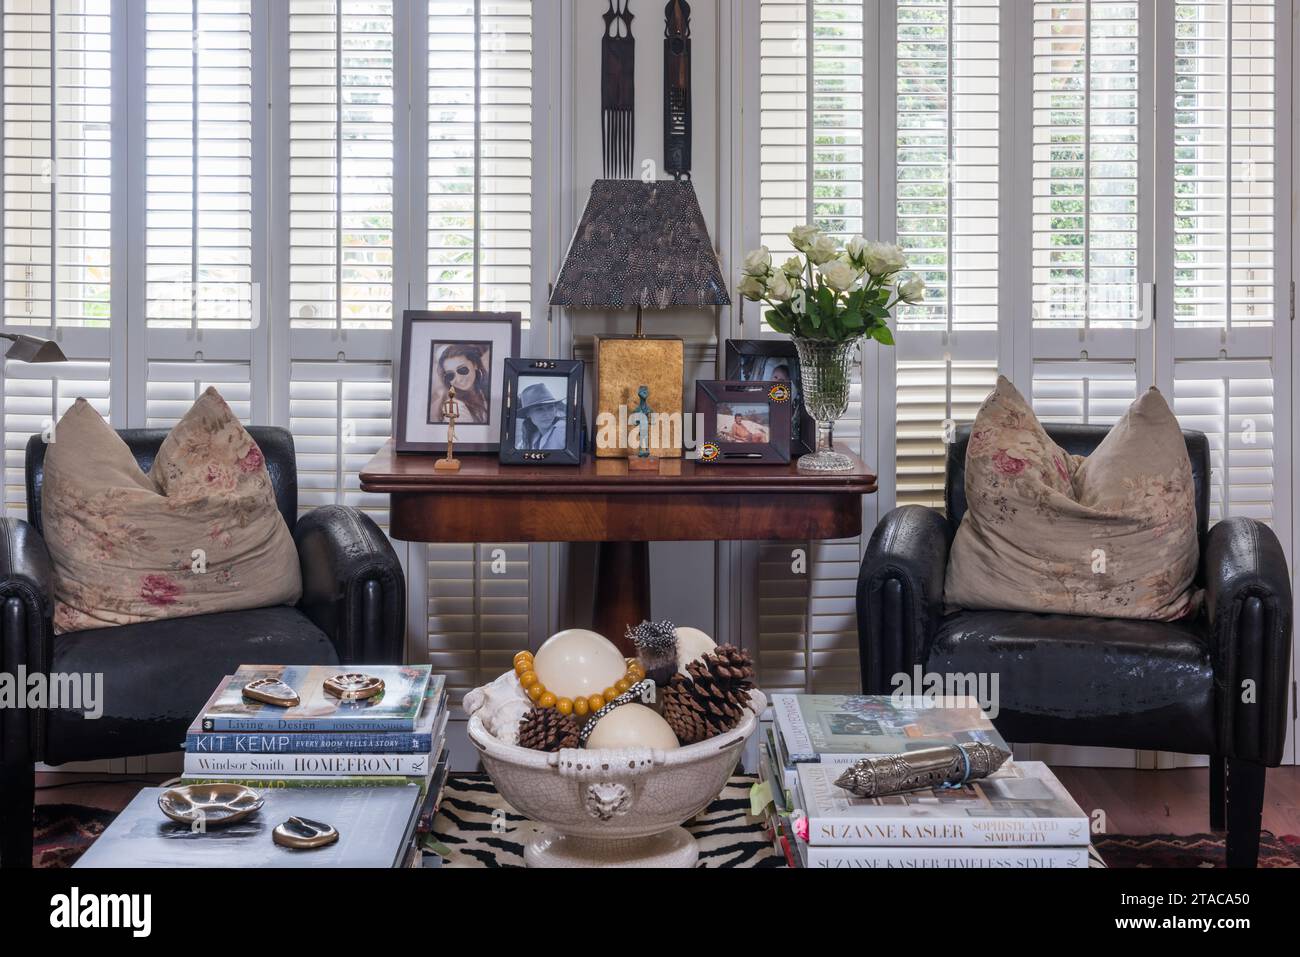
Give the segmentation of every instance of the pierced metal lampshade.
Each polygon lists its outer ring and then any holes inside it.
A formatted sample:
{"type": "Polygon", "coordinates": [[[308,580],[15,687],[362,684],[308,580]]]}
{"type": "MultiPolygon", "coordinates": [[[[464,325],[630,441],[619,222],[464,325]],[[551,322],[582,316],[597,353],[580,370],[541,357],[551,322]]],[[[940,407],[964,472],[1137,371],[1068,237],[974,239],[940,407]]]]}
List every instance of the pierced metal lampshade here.
{"type": "Polygon", "coordinates": [[[34,363],[62,362],[68,361],[60,346],[54,341],[21,334],[0,333],[0,339],[7,339],[13,342],[5,354],[5,359],[34,363]]]}
{"type": "Polygon", "coordinates": [[[654,310],[730,305],[728,291],[691,181],[597,180],[594,185],[551,296],[550,304],[575,309],[618,309],[635,307],[654,310]]]}

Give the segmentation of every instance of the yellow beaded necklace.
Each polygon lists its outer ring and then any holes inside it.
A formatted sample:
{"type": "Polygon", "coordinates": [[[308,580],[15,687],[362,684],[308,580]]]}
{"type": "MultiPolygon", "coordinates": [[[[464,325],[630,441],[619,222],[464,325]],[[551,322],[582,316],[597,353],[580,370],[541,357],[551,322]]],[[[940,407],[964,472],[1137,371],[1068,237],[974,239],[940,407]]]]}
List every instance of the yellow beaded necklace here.
{"type": "Polygon", "coordinates": [[[563,716],[573,715],[583,717],[596,712],[645,678],[644,669],[636,659],[627,659],[627,670],[622,678],[601,693],[572,699],[557,696],[545,688],[533,669],[534,657],[530,651],[520,651],[513,659],[514,672],[519,678],[520,684],[535,706],[546,709],[554,708],[563,716]]]}

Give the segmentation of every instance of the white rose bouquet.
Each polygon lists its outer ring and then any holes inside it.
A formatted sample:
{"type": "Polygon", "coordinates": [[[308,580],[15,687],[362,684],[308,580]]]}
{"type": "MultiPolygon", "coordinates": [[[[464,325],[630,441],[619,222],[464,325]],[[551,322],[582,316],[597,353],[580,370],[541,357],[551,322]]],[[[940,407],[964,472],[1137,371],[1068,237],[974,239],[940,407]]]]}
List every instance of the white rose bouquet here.
{"type": "Polygon", "coordinates": [[[851,341],[867,335],[884,345],[895,344],[888,322],[892,309],[901,302],[911,304],[922,302],[926,287],[920,276],[899,277],[908,266],[900,247],[854,237],[842,244],[813,226],[799,226],[789,236],[798,254],[776,269],[770,252],[765,246],[746,255],[737,292],[744,298],[771,306],[765,317],[774,330],[791,336],[835,342],[851,341]]]}

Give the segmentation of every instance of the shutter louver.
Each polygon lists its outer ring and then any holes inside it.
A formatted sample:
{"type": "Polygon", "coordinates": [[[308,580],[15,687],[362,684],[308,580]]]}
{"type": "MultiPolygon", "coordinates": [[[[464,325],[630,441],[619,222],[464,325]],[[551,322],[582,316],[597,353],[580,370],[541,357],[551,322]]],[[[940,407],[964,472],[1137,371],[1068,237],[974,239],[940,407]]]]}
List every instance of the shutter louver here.
{"type": "Polygon", "coordinates": [[[531,318],[532,100],[532,4],[518,0],[430,0],[428,30],[428,302],[431,309],[479,309],[521,312],[526,324],[531,318]]]}
{"type": "Polygon", "coordinates": [[[925,303],[899,308],[897,317],[900,327],[996,330],[998,317],[999,169],[999,16],[997,0],[899,0],[897,7],[897,235],[911,268],[928,283],[925,303]]]}
{"type": "Polygon", "coordinates": [[[1099,425],[1113,425],[1121,418],[1135,399],[1137,386],[1136,369],[1134,363],[1062,362],[1040,362],[1035,365],[1032,395],[1033,409],[1042,422],[1099,425]]]}
{"type": "Polygon", "coordinates": [[[149,327],[185,329],[250,329],[254,314],[252,251],[252,49],[250,0],[146,0],[146,316],[149,327]]]}
{"type": "Polygon", "coordinates": [[[294,0],[290,10],[289,150],[290,236],[290,317],[295,329],[390,329],[393,321],[393,284],[394,68],[392,3],[375,0],[294,0]]]}
{"type": "Polygon", "coordinates": [[[1175,4],[1175,36],[1174,315],[1179,324],[1220,327],[1271,323],[1275,315],[1276,148],[1274,3],[1239,0],[1208,0],[1175,4]]]}
{"type": "Polygon", "coordinates": [[[1035,324],[1050,327],[1131,327],[1140,319],[1142,304],[1138,275],[1139,147],[1139,8],[1136,2],[1048,2],[1036,0],[1034,7],[1033,106],[1033,304],[1035,324]]]}
{"type": "Polygon", "coordinates": [[[511,668],[514,654],[529,644],[529,553],[527,545],[491,544],[431,544],[426,547],[428,660],[435,672],[446,673],[451,702],[459,706],[465,692],[490,681],[511,668]]]}
{"type": "Polygon", "coordinates": [[[1175,368],[1173,408],[1183,427],[1207,433],[1211,451],[1210,505],[1212,522],[1227,516],[1244,516],[1272,524],[1274,513],[1274,374],[1267,360],[1213,360],[1178,362],[1175,368]]]}
{"type": "Polygon", "coordinates": [[[106,326],[110,317],[111,203],[111,0],[5,0],[3,34],[4,88],[4,323],[14,326],[106,326]]]}
{"type": "Polygon", "coordinates": [[[25,450],[28,441],[32,435],[53,434],[57,442],[56,423],[78,397],[84,397],[108,421],[110,417],[109,362],[72,360],[65,363],[36,365],[15,361],[4,361],[3,390],[3,422],[5,449],[5,510],[9,517],[26,519],[25,450]]]}
{"type": "Polygon", "coordinates": [[[958,426],[971,424],[980,406],[996,384],[997,372],[996,362],[940,361],[900,361],[897,366],[895,428],[896,460],[896,505],[913,504],[943,509],[947,445],[958,426]]]}
{"type": "Polygon", "coordinates": [[[171,428],[186,414],[197,399],[208,387],[215,387],[242,423],[252,422],[250,370],[247,362],[185,362],[149,361],[146,391],[146,428],[171,428]]]}
{"type": "Polygon", "coordinates": [[[807,126],[808,95],[807,84],[807,2],[764,0],[760,4],[760,200],[759,227],[762,245],[769,247],[782,263],[793,251],[787,236],[793,228],[809,221],[808,147],[807,126]]]}
{"type": "Polygon", "coordinates": [[[391,365],[383,363],[293,362],[289,409],[297,456],[300,512],[330,503],[362,508],[386,532],[388,524],[387,495],[361,492],[358,473],[391,435],[392,405],[391,365]]]}

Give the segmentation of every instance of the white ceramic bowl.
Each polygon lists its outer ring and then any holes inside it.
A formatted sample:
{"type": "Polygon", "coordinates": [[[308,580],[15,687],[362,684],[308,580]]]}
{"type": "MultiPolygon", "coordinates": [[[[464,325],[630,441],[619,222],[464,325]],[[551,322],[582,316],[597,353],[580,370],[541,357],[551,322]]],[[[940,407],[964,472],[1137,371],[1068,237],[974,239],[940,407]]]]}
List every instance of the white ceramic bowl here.
{"type": "Polygon", "coordinates": [[[745,742],[756,729],[767,699],[760,691],[752,691],[751,709],[735,729],[704,742],[668,751],[644,749],[606,750],[576,749],[545,753],[506,744],[487,731],[477,713],[469,718],[468,733],[499,792],[512,807],[544,827],[524,852],[529,867],[639,866],[664,867],[693,867],[699,855],[696,841],[680,825],[707,807],[719,794],[738,763],[745,742]]]}

